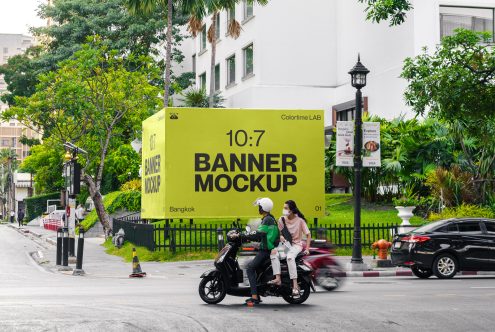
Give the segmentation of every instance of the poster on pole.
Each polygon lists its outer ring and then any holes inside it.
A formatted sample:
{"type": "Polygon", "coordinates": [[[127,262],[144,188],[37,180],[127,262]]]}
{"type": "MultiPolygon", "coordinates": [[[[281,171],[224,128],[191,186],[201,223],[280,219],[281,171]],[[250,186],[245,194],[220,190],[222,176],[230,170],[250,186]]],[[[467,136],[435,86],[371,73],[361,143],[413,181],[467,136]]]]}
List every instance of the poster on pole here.
{"type": "Polygon", "coordinates": [[[381,158],[380,135],[380,122],[363,122],[363,167],[381,167],[381,158]]]}
{"type": "Polygon", "coordinates": [[[273,213],[278,216],[286,200],[295,200],[306,216],[317,217],[324,216],[325,199],[324,194],[324,127],[323,110],[210,109],[168,108],[143,121],[143,145],[142,156],[143,160],[141,217],[151,219],[253,217],[259,214],[253,203],[259,197],[270,197],[275,203],[273,213]]]}
{"type": "Polygon", "coordinates": [[[354,121],[337,121],[336,144],[336,166],[351,167],[353,166],[354,148],[354,121]]]}

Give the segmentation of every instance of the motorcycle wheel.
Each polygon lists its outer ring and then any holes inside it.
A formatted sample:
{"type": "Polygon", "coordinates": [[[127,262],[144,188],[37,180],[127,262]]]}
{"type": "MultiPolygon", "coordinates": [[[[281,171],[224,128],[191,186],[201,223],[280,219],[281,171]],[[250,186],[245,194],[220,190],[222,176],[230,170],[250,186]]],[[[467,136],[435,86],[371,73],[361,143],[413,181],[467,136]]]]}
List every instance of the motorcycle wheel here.
{"type": "Polygon", "coordinates": [[[320,268],[317,273],[315,277],[316,283],[327,291],[331,291],[335,290],[340,287],[343,283],[343,279],[342,277],[343,271],[341,267],[337,265],[327,265],[327,266],[320,268]]]}
{"type": "Polygon", "coordinates": [[[216,276],[207,276],[202,279],[200,283],[198,288],[200,297],[205,303],[210,304],[215,304],[219,303],[224,299],[226,295],[226,291],[225,286],[223,279],[216,276]]]}
{"type": "Polygon", "coordinates": [[[300,289],[300,295],[296,297],[295,297],[291,295],[284,295],[283,298],[285,301],[291,304],[301,304],[305,302],[308,298],[310,294],[310,284],[303,279],[298,282],[300,289]]]}

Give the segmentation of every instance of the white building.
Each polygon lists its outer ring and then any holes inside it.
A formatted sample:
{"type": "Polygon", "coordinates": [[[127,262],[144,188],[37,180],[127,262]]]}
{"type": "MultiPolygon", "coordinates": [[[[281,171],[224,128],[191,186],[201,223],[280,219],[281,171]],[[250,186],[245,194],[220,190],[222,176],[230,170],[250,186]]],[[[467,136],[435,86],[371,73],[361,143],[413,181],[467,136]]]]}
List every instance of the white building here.
{"type": "MultiPolygon", "coordinates": [[[[267,6],[253,8],[245,3],[237,6],[234,13],[221,12],[219,23],[220,32],[216,58],[217,68],[215,76],[217,87],[226,101],[224,106],[238,108],[320,109],[326,110],[326,125],[332,125],[337,119],[346,120],[352,117],[355,90],[350,85],[349,71],[355,64],[359,52],[363,63],[370,71],[367,87],[363,89],[365,111],[387,118],[392,118],[410,112],[402,97],[407,82],[400,77],[404,59],[421,53],[424,46],[433,49],[439,44],[441,36],[451,34],[454,28],[461,27],[476,30],[494,30],[494,16],[495,0],[412,0],[414,9],[408,13],[406,22],[398,27],[389,27],[387,21],[377,24],[365,20],[365,5],[355,0],[313,0],[307,7],[295,0],[271,0],[267,6]],[[241,24],[243,29],[239,38],[234,39],[226,34],[228,15],[234,15],[241,24]]],[[[186,60],[175,71],[196,71],[196,86],[204,86],[209,92],[211,46],[206,40],[206,32],[212,21],[208,17],[203,33],[184,42],[182,47],[186,60]]]]}

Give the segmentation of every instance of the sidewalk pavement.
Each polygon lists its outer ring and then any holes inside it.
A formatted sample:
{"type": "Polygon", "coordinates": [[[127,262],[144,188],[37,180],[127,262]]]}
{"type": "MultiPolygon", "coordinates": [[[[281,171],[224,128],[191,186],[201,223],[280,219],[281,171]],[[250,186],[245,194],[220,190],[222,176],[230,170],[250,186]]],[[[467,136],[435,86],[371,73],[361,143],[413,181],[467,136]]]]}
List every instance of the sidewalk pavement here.
{"type": "MultiPolygon", "coordinates": [[[[126,262],[120,257],[107,254],[102,246],[104,238],[86,238],[84,248],[83,269],[88,276],[108,278],[127,278],[132,271],[131,263],[126,262]]],[[[201,261],[163,262],[141,262],[141,267],[148,275],[156,278],[185,277],[197,278],[206,270],[213,268],[213,260],[203,260],[201,261]]],[[[43,264],[49,270],[59,273],[58,268],[55,264],[56,248],[56,242],[57,232],[44,229],[38,226],[23,226],[19,228],[16,223],[7,225],[15,229],[25,236],[32,236],[33,240],[47,243],[46,250],[42,254],[44,257],[39,264],[43,264]]],[[[409,277],[413,275],[410,269],[393,267],[389,268],[371,268],[367,271],[346,271],[342,277],[409,277]]],[[[495,275],[495,272],[471,271],[462,271],[459,275],[495,275]]],[[[345,268],[351,260],[351,256],[336,256],[337,261],[345,268]]],[[[362,261],[370,267],[376,266],[376,261],[370,256],[364,256],[362,261]]],[[[244,261],[250,259],[249,257],[241,257],[239,261],[244,261]]],[[[69,265],[75,265],[75,260],[71,260],[69,265]]],[[[61,272],[60,273],[69,274],[72,272],[61,272]]]]}

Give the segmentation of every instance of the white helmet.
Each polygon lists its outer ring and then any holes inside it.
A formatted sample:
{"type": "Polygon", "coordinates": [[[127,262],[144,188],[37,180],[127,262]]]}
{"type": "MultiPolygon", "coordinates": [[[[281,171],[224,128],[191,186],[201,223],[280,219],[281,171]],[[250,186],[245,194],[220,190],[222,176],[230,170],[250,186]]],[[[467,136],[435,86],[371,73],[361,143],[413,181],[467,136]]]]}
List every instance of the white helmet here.
{"type": "Polygon", "coordinates": [[[261,198],[257,199],[254,203],[254,205],[259,206],[260,206],[263,211],[268,213],[272,210],[274,205],[272,200],[270,198],[266,198],[265,196],[265,198],[261,198]]]}

